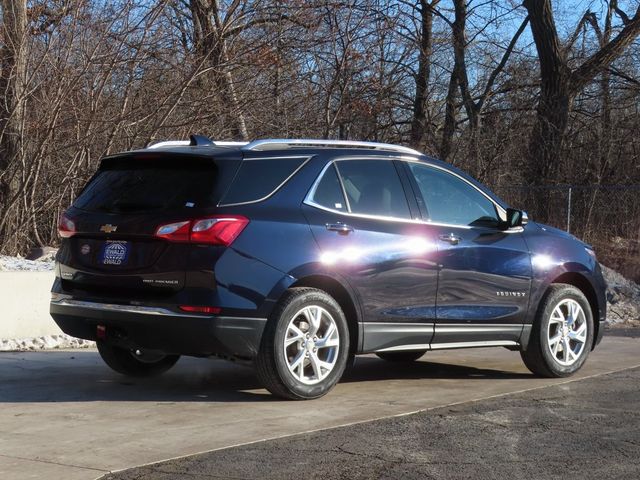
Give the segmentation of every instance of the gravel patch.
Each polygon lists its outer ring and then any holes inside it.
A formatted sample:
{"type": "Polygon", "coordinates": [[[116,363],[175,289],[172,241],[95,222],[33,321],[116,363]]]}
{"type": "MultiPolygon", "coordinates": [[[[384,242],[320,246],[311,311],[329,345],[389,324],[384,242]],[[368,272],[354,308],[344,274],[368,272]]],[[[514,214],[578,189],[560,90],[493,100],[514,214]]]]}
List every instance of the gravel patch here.
{"type": "Polygon", "coordinates": [[[605,266],[601,265],[604,277],[607,284],[606,296],[607,300],[607,324],[614,327],[619,326],[640,327],[640,285],[626,278],[616,271],[605,266]]]}

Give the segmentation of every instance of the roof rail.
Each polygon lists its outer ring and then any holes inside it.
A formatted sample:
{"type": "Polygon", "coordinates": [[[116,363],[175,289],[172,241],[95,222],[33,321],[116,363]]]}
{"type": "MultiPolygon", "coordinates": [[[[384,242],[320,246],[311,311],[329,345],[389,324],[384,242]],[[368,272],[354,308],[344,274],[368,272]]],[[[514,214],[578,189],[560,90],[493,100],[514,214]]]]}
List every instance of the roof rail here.
{"type": "Polygon", "coordinates": [[[314,139],[263,139],[252,141],[243,147],[244,150],[256,150],[254,151],[288,148],[319,147],[354,148],[377,150],[390,151],[415,155],[422,155],[421,153],[411,148],[397,145],[382,143],[359,141],[336,140],[314,139]]]}
{"type": "Polygon", "coordinates": [[[244,146],[248,144],[248,142],[222,141],[214,141],[205,136],[193,134],[195,135],[190,135],[190,140],[178,140],[162,141],[151,145],[147,145],[146,149],[152,149],[176,146],[244,146]]]}
{"type": "Polygon", "coordinates": [[[149,144],[144,148],[149,149],[154,149],[166,147],[179,146],[188,146],[190,145],[190,141],[186,140],[173,140],[171,141],[161,141],[153,144],[149,144]]]}

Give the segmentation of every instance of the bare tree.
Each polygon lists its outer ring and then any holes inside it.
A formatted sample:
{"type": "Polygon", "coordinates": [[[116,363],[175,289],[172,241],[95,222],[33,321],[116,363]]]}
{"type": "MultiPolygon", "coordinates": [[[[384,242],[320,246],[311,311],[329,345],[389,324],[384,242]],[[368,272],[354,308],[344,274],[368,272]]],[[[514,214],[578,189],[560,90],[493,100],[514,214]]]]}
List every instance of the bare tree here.
{"type": "Polygon", "coordinates": [[[624,26],[618,34],[595,52],[578,67],[573,69],[568,65],[566,52],[559,38],[555,24],[550,0],[525,0],[524,5],[529,14],[531,29],[536,46],[540,67],[541,85],[536,120],[531,136],[529,147],[529,170],[530,178],[535,184],[551,181],[554,167],[558,162],[568,124],[570,111],[575,97],[600,73],[613,62],[640,33],[640,5],[631,19],[625,14],[621,14],[624,26]]]}
{"type": "Polygon", "coordinates": [[[479,93],[474,94],[470,85],[466,59],[466,53],[468,44],[466,36],[466,24],[468,12],[468,0],[453,0],[454,6],[454,21],[450,22],[445,19],[451,28],[454,63],[450,78],[446,101],[446,109],[440,154],[443,159],[448,159],[451,154],[452,141],[456,126],[457,99],[458,89],[467,117],[470,135],[470,149],[469,156],[472,161],[477,162],[478,158],[478,136],[481,123],[481,117],[484,106],[493,93],[495,82],[503,71],[520,37],[528,24],[528,17],[524,19],[506,47],[500,60],[490,73],[483,87],[478,84],[479,93]]]}
{"type": "Polygon", "coordinates": [[[433,26],[434,10],[440,0],[433,0],[429,2],[425,0],[419,0],[417,7],[420,17],[418,68],[415,77],[415,96],[413,110],[413,116],[411,124],[411,143],[414,147],[423,148],[425,143],[425,137],[429,137],[428,132],[433,129],[429,123],[427,107],[433,48],[433,26]]]}
{"type": "MultiPolygon", "coordinates": [[[[16,182],[12,178],[12,172],[10,166],[14,163],[18,163],[23,159],[24,137],[23,129],[25,122],[25,94],[26,52],[25,43],[27,31],[27,15],[26,0],[1,0],[3,22],[2,35],[2,46],[0,50],[0,96],[0,205],[8,206],[11,197],[15,194],[14,187],[16,182]]],[[[0,245],[8,232],[4,221],[0,226],[0,245]]]]}

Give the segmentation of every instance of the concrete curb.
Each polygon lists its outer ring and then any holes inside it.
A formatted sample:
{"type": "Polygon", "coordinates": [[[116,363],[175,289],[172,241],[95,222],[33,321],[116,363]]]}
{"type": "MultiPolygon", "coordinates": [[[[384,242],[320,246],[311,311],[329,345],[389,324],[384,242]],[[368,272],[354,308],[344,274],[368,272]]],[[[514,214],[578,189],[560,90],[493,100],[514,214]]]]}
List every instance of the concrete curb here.
{"type": "Polygon", "coordinates": [[[0,275],[0,345],[11,339],[35,339],[39,337],[50,337],[64,335],[50,316],[49,311],[50,292],[55,276],[53,271],[43,272],[15,271],[10,272],[2,271],[0,275]]]}

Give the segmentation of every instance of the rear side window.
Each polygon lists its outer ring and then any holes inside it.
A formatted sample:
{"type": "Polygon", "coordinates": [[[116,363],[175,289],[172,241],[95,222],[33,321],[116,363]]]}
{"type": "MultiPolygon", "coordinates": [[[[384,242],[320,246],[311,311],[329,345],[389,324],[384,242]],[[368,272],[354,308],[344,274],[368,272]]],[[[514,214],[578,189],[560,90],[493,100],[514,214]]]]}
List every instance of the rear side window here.
{"type": "Polygon", "coordinates": [[[341,186],[334,166],[332,163],[327,169],[318,183],[310,200],[318,205],[334,210],[341,211],[346,211],[346,204],[341,186]]]}
{"type": "Polygon", "coordinates": [[[242,163],[238,172],[232,184],[222,200],[220,205],[228,205],[259,201],[269,196],[277,190],[307,159],[306,157],[292,157],[288,158],[268,159],[245,159],[242,163]]]}
{"type": "Polygon", "coordinates": [[[336,163],[347,196],[349,208],[352,213],[403,218],[411,218],[404,190],[392,161],[388,160],[343,160],[336,163]]]}
{"type": "Polygon", "coordinates": [[[103,163],[100,169],[74,202],[73,206],[86,211],[103,212],[133,213],[210,206],[215,204],[214,189],[218,173],[216,165],[212,162],[168,159],[140,160],[125,158],[103,163]]]}

